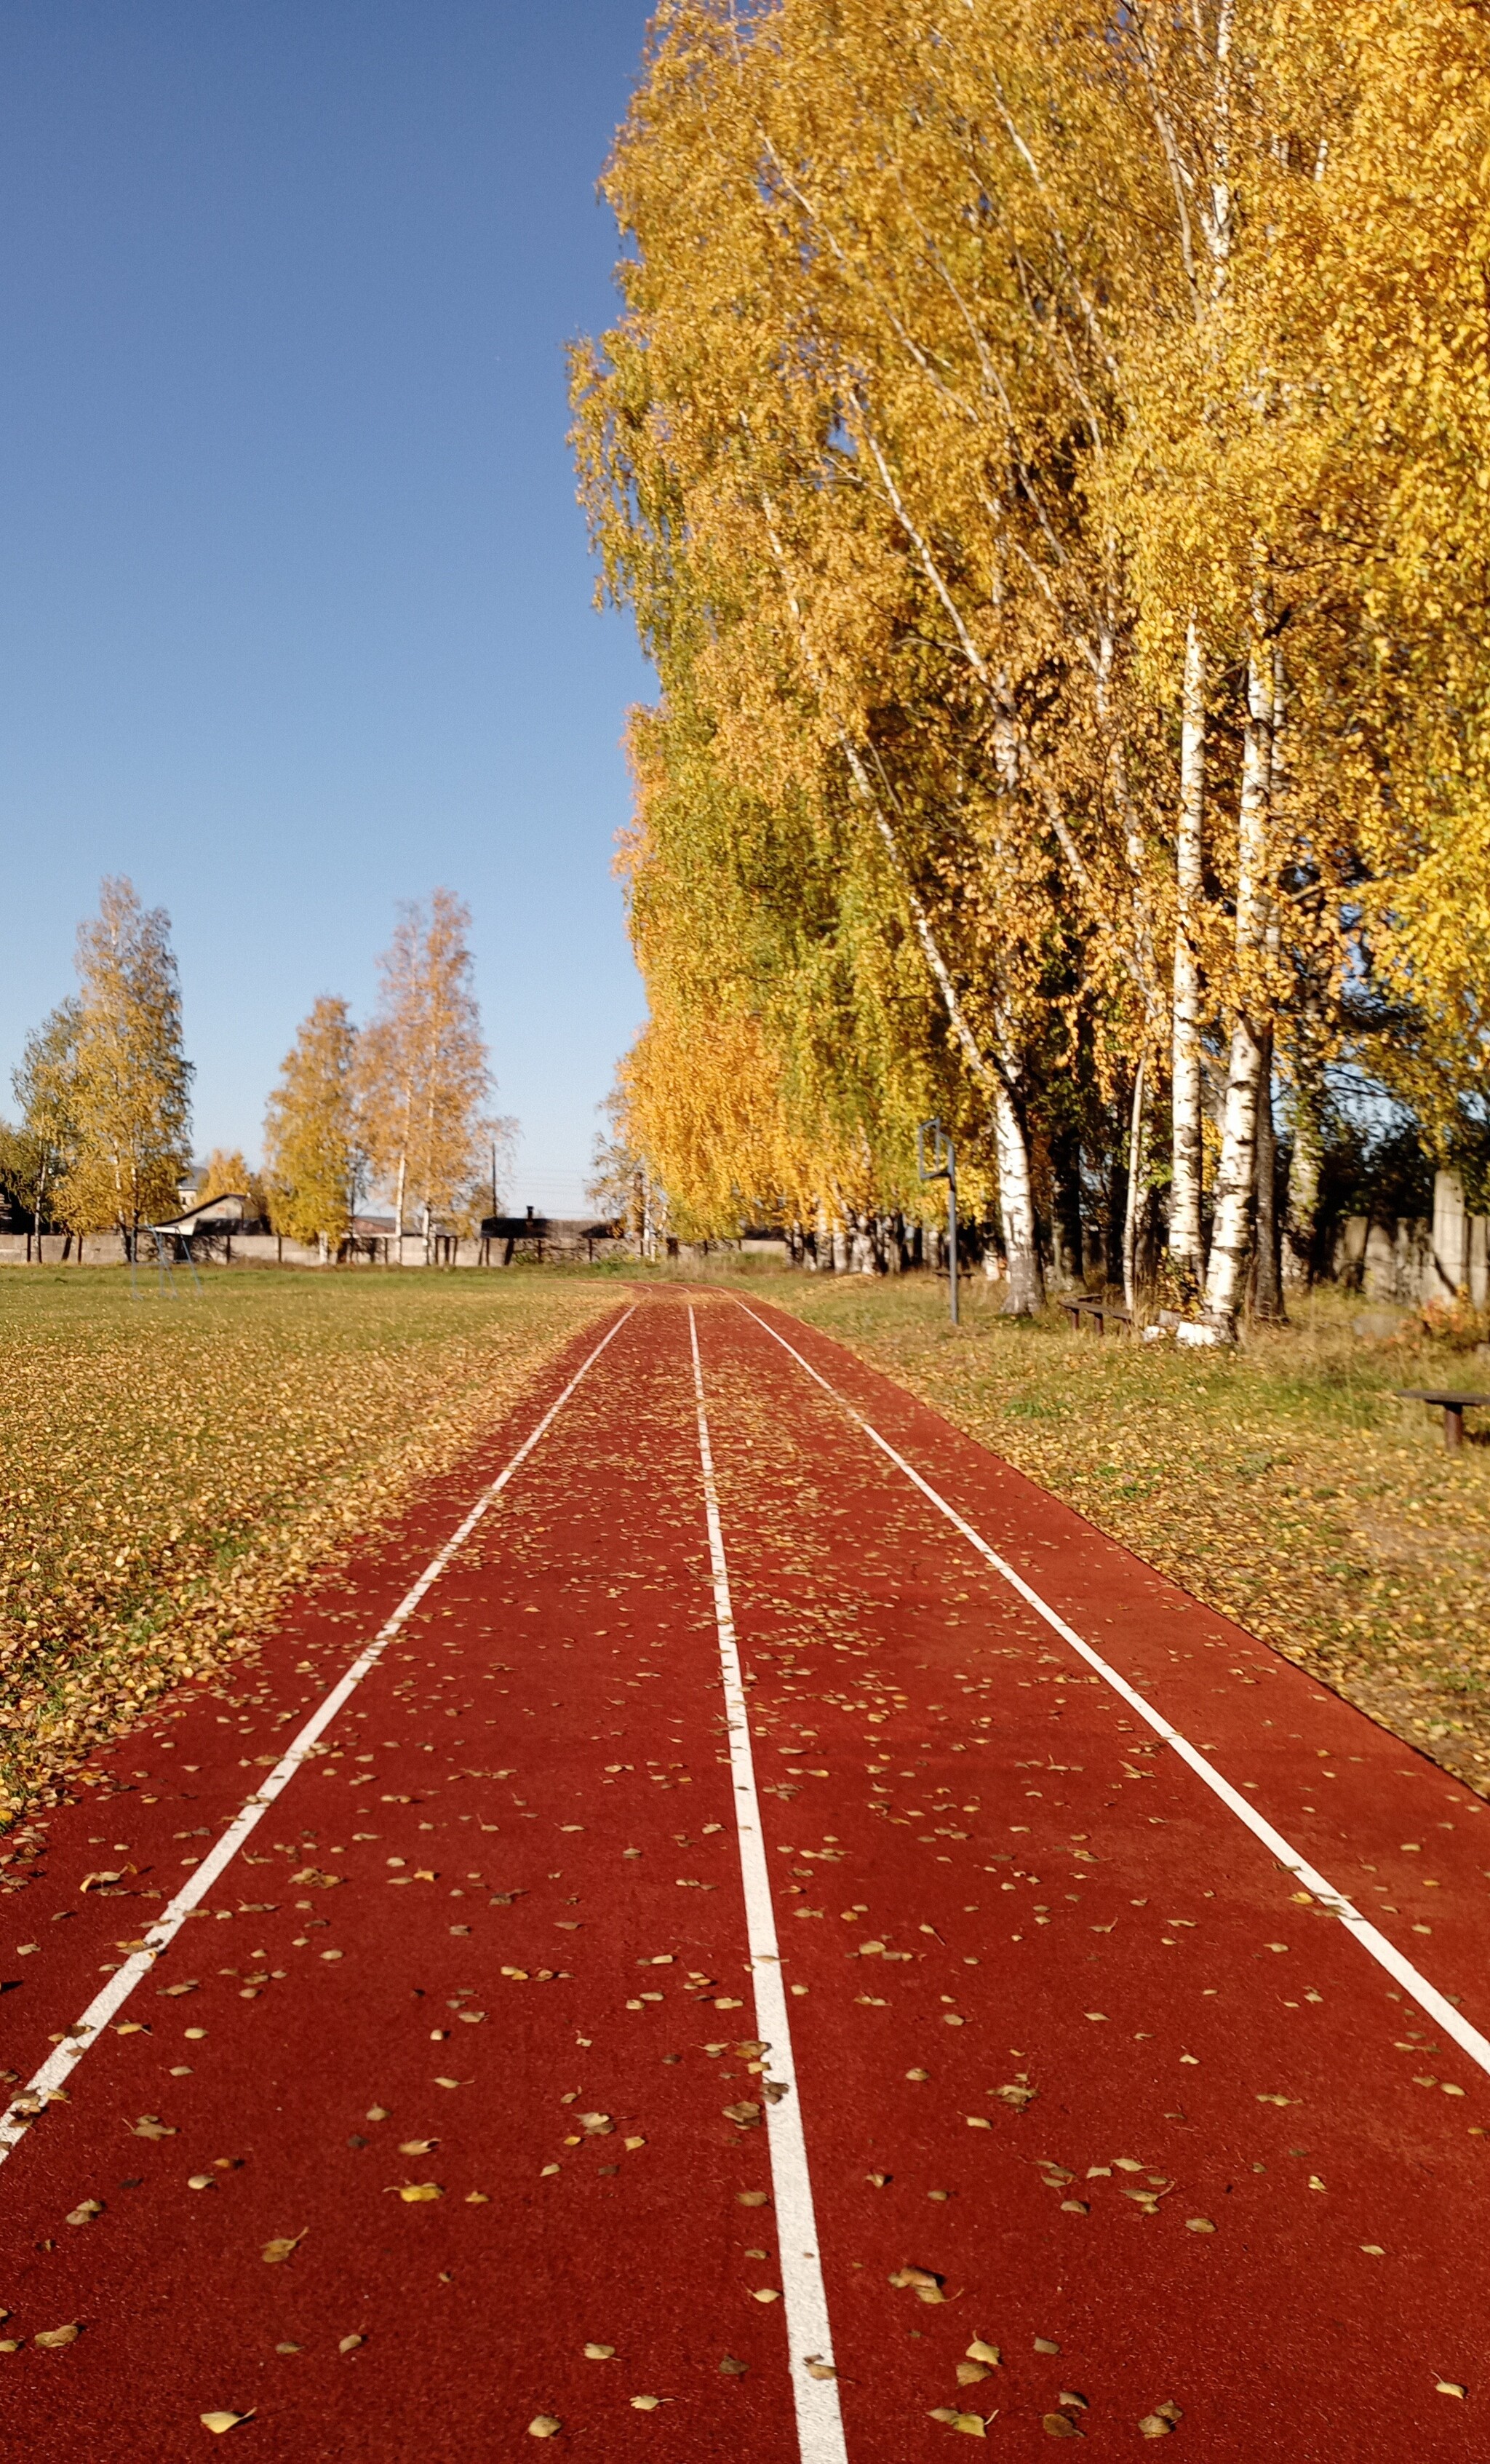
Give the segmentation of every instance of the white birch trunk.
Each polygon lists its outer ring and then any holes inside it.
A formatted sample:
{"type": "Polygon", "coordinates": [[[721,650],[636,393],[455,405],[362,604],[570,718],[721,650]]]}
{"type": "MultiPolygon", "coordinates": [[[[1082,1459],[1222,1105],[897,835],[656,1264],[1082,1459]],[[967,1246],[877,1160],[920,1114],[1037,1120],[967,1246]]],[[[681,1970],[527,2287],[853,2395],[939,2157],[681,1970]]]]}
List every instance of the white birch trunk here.
{"type": "Polygon", "coordinates": [[[1264,1039],[1259,1021],[1261,967],[1269,906],[1265,881],[1271,800],[1273,688],[1271,652],[1266,644],[1255,639],[1248,665],[1248,703],[1239,817],[1236,934],[1237,1004],[1230,1049],[1214,1225],[1205,1294],[1206,1318],[1223,1338],[1232,1338],[1245,1288],[1252,1242],[1259,1096],[1264,1063],[1264,1039]]]}
{"type": "Polygon", "coordinates": [[[1204,1270],[1201,1212],[1202,1164],[1201,982],[1198,957],[1198,927],[1203,890],[1203,847],[1205,771],[1206,659],[1197,622],[1193,616],[1187,629],[1183,683],[1179,824],[1176,847],[1176,913],[1172,988],[1172,1151],[1169,1237],[1170,1257],[1187,1299],[1199,1293],[1204,1270]]]}
{"type": "Polygon", "coordinates": [[[994,1123],[999,1179],[999,1207],[1007,1262],[1007,1291],[1003,1306],[1004,1314],[1035,1315],[1044,1305],[1043,1278],[1039,1247],[1028,1146],[1024,1129],[1002,1076],[997,1078],[994,1092],[994,1123]]]}
{"type": "Polygon", "coordinates": [[[1320,1181],[1321,1141],[1316,1111],[1302,1090],[1296,1088],[1293,1108],[1292,1141],[1287,1180],[1286,1229],[1282,1248],[1282,1279],[1285,1289],[1306,1290],[1312,1279],[1315,1228],[1320,1181]]]}
{"type": "Polygon", "coordinates": [[[1123,1258],[1125,1304],[1129,1312],[1136,1312],[1138,1294],[1137,1269],[1138,1233],[1142,1208],[1142,1184],[1144,1154],[1146,1059],[1140,1054],[1133,1084],[1128,1162],[1128,1178],[1123,1258]]]}
{"type": "Polygon", "coordinates": [[[1265,1322],[1283,1323],[1285,1318],[1279,1259],[1277,1206],[1277,1143],[1272,1093],[1274,1035],[1270,1026],[1261,1031],[1262,1062],[1258,1098],[1256,1148],[1256,1227],[1253,1305],[1256,1315],[1265,1322]]]}
{"type": "Polygon", "coordinates": [[[399,1157],[396,1180],[395,1212],[399,1260],[402,1265],[402,1248],[405,1221],[405,1200],[406,1167],[406,1155],[401,1151],[399,1157]]]}
{"type": "MultiPolygon", "coordinates": [[[[1270,1013],[1260,1031],[1261,1067],[1257,1108],[1255,1256],[1252,1301],[1257,1315],[1267,1322],[1283,1323],[1286,1317],[1282,1285],[1277,1194],[1277,1140],[1273,1090],[1275,1034],[1270,1013]]],[[[1276,817],[1281,809],[1280,742],[1284,704],[1280,656],[1274,652],[1270,750],[1270,813],[1276,817]]],[[[1277,901],[1268,899],[1264,942],[1270,977],[1276,979],[1282,945],[1282,932],[1277,901]]]]}

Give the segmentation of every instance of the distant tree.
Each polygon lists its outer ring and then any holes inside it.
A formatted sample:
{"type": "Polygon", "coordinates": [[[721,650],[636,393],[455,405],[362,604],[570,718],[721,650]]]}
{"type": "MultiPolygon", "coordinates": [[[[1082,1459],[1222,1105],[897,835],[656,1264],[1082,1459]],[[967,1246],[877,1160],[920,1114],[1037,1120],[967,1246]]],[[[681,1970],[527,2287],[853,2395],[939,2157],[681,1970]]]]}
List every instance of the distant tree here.
{"type": "Polygon", "coordinates": [[[26,1208],[27,1203],[22,1185],[28,1175],[21,1141],[21,1133],[9,1121],[0,1116],[0,1193],[7,1200],[26,1208]]]}
{"type": "Polygon", "coordinates": [[[619,1085],[599,1108],[605,1113],[608,1129],[595,1134],[585,1191],[586,1201],[604,1219],[623,1225],[628,1236],[641,1242],[649,1225],[648,1177],[645,1161],[626,1137],[625,1089],[619,1085]]]}
{"type": "Polygon", "coordinates": [[[348,1233],[364,1165],[360,1133],[357,1077],[358,1039],[345,1001],[323,995],[300,1025],[265,1111],[265,1150],[269,1210],[275,1229],[296,1240],[337,1245],[348,1233]]]}
{"type": "Polygon", "coordinates": [[[402,1236],[411,1203],[421,1212],[427,1241],[435,1216],[462,1213],[481,1173],[491,1127],[483,1109],[492,1083],[472,981],[469,911],[449,890],[434,891],[428,910],[411,902],[401,909],[392,942],[380,960],[381,987],[378,1010],[361,1041],[362,1109],[370,1161],[377,1177],[393,1200],[397,1232],[402,1236]]]}
{"type": "Polygon", "coordinates": [[[115,1225],[131,1244],[142,1225],[178,1212],[179,1185],[188,1164],[189,1097],[193,1072],[183,1047],[179,980],[164,910],[143,910],[131,882],[121,876],[103,881],[99,915],[79,927],[77,962],[80,984],[72,1099],[77,1146],[59,1186],[56,1213],[78,1231],[115,1225]]]}
{"type": "Polygon", "coordinates": [[[242,1194],[246,1199],[250,1217],[259,1221],[269,1216],[269,1201],[263,1177],[250,1165],[241,1151],[213,1148],[202,1172],[196,1194],[197,1204],[225,1194],[242,1194]]]}
{"type": "Polygon", "coordinates": [[[21,1113],[19,1127],[6,1132],[0,1175],[13,1199],[32,1215],[39,1231],[52,1221],[57,1191],[77,1151],[76,1087],[79,1003],[73,998],[58,1005],[27,1038],[22,1062],[12,1074],[12,1085],[21,1113]]]}
{"type": "Polygon", "coordinates": [[[197,1203],[220,1195],[246,1193],[251,1171],[241,1151],[214,1147],[209,1154],[197,1185],[197,1203]]]}

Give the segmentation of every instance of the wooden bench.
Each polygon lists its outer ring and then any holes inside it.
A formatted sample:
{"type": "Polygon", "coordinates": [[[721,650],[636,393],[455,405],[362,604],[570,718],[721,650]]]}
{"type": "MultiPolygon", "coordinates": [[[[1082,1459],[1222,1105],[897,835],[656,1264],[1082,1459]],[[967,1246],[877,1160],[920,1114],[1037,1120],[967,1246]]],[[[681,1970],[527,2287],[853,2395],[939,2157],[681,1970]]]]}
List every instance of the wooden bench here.
{"type": "Polygon", "coordinates": [[[1427,1405],[1440,1407],[1443,1412],[1443,1436],[1446,1450],[1455,1451],[1462,1447],[1464,1436],[1463,1416],[1466,1409],[1490,1405],[1490,1394],[1462,1392],[1438,1388],[1431,1390],[1397,1390],[1404,1399],[1422,1399],[1427,1405]]]}
{"type": "Polygon", "coordinates": [[[1099,1334],[1105,1332],[1108,1321],[1123,1327],[1131,1325],[1130,1313],[1123,1307],[1093,1295],[1082,1295],[1063,1298],[1061,1305],[1064,1309],[1071,1327],[1079,1329],[1085,1317],[1094,1324],[1099,1334]]]}

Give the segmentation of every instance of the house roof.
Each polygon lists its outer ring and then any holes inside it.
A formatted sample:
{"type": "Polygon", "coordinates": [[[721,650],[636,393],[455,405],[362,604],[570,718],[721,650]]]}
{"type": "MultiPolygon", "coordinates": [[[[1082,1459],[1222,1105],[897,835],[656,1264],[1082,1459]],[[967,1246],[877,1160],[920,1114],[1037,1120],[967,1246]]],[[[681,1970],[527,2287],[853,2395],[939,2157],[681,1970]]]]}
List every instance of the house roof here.
{"type": "Polygon", "coordinates": [[[153,1227],[160,1230],[189,1234],[205,1228],[209,1223],[241,1223],[248,1216],[249,1200],[246,1193],[223,1192],[202,1200],[174,1218],[164,1220],[153,1227]]]}

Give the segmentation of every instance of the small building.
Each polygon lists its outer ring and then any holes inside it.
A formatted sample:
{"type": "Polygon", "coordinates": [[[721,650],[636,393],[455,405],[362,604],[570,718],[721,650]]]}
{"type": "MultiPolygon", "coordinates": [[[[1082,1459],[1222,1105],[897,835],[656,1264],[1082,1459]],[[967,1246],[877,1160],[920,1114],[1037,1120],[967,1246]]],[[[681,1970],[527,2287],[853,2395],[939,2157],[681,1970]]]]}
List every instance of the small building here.
{"type": "Polygon", "coordinates": [[[234,1241],[265,1239],[271,1235],[270,1224],[252,1213],[252,1202],[246,1193],[220,1192],[186,1206],[177,1217],[162,1221],[148,1228],[164,1241],[169,1240],[173,1253],[184,1258],[189,1250],[198,1257],[231,1262],[234,1241]]]}
{"type": "Polygon", "coordinates": [[[246,1193],[217,1193],[208,1198],[190,1203],[175,1218],[164,1220],[151,1228],[189,1239],[199,1234],[223,1233],[232,1230],[247,1232],[269,1228],[250,1216],[250,1200],[246,1193]]]}

